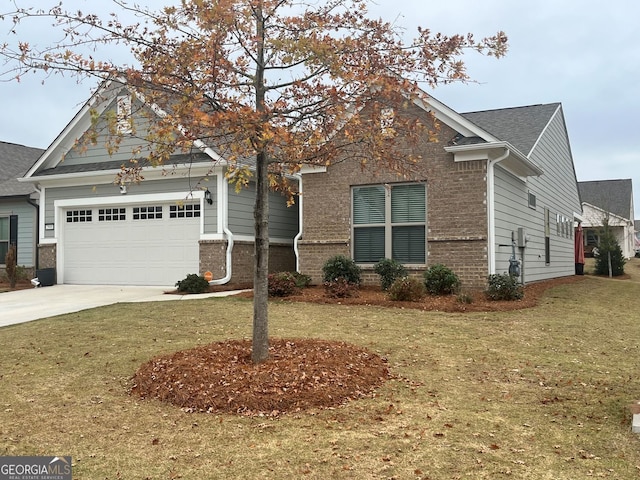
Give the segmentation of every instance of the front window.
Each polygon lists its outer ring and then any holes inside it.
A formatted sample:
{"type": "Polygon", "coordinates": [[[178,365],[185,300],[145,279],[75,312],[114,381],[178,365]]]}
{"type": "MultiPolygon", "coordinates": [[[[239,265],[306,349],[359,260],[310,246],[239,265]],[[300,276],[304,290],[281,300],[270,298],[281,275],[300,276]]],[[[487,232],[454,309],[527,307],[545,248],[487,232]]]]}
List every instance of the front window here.
{"type": "Polygon", "coordinates": [[[8,251],[10,237],[9,236],[9,229],[10,223],[8,217],[0,217],[0,264],[4,264],[5,262],[6,255],[8,251]]]}
{"type": "Polygon", "coordinates": [[[384,258],[391,258],[405,264],[424,264],[426,259],[426,184],[404,184],[389,186],[379,185],[353,188],[353,240],[354,260],[358,263],[375,263],[384,258]]]}

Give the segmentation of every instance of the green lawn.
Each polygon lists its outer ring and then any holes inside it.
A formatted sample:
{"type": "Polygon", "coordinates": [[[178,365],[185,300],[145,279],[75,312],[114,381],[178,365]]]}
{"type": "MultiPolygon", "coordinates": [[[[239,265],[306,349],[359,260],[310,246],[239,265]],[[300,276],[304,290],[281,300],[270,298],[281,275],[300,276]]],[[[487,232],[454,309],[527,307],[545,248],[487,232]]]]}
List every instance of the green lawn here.
{"type": "Polygon", "coordinates": [[[270,305],[271,334],[278,337],[314,337],[350,341],[385,356],[395,377],[380,389],[376,398],[358,401],[333,410],[307,412],[273,419],[185,413],[175,407],[128,396],[129,379],[140,364],[153,356],[223,339],[250,337],[252,302],[231,298],[145,304],[121,304],[0,329],[0,455],[72,455],[75,479],[223,479],[296,478],[319,479],[574,479],[588,478],[637,479],[640,475],[640,436],[632,434],[628,404],[640,397],[640,262],[635,259],[625,266],[631,280],[604,279],[586,275],[584,281],[550,290],[538,307],[514,312],[450,314],[399,309],[282,303],[270,305]]]}

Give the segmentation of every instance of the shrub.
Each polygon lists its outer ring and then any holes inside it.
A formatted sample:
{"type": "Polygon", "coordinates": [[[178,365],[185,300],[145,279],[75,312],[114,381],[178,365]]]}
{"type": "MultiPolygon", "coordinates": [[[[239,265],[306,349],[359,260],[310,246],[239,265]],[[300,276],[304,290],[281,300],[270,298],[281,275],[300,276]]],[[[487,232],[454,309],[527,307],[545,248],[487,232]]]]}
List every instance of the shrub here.
{"type": "Polygon", "coordinates": [[[424,284],[427,291],[432,295],[438,295],[451,294],[456,292],[460,286],[460,281],[457,275],[449,268],[441,264],[436,264],[427,269],[424,274],[424,284]]]}
{"type": "Polygon", "coordinates": [[[473,302],[473,297],[471,294],[467,293],[461,293],[457,295],[456,299],[458,303],[465,304],[472,304],[473,302]]]}
{"type": "Polygon", "coordinates": [[[209,282],[203,277],[196,274],[188,274],[186,278],[180,281],[175,284],[179,292],[184,292],[193,294],[197,294],[202,293],[208,290],[209,286],[209,282]]]}
{"type": "Polygon", "coordinates": [[[406,268],[399,262],[393,259],[383,258],[375,265],[374,270],[376,274],[380,275],[381,289],[387,291],[396,280],[407,276],[406,268]]]}
{"type": "Polygon", "coordinates": [[[505,273],[506,274],[497,274],[489,275],[488,280],[488,288],[486,292],[487,297],[492,300],[516,300],[524,298],[524,290],[522,285],[518,283],[516,279],[505,273]]]}
{"type": "Polygon", "coordinates": [[[280,273],[268,274],[268,292],[269,296],[278,297],[286,297],[298,293],[299,289],[297,285],[296,278],[294,274],[290,272],[278,272],[280,273]]]}
{"type": "Polygon", "coordinates": [[[349,283],[359,285],[361,282],[361,269],[356,264],[354,260],[343,255],[336,255],[326,261],[323,267],[323,282],[334,282],[341,278],[349,283]]]}
{"type": "Polygon", "coordinates": [[[611,276],[619,276],[624,274],[624,266],[626,262],[620,246],[617,241],[614,240],[611,244],[602,246],[598,248],[598,252],[595,256],[595,268],[594,270],[596,275],[609,275],[609,254],[611,259],[611,276]]]}
{"type": "Polygon", "coordinates": [[[424,285],[417,277],[405,277],[396,279],[388,289],[388,295],[391,300],[396,301],[408,301],[415,302],[420,300],[424,297],[425,291],[424,285]]]}
{"type": "Polygon", "coordinates": [[[296,286],[301,289],[303,288],[307,288],[311,283],[311,277],[307,275],[299,273],[300,272],[291,272],[295,280],[296,286]]]}
{"type": "Polygon", "coordinates": [[[349,281],[343,277],[339,277],[334,280],[324,282],[325,294],[327,297],[334,298],[342,298],[357,297],[359,293],[358,289],[359,285],[349,281]]]}
{"type": "Polygon", "coordinates": [[[9,247],[4,259],[5,265],[6,274],[11,288],[15,288],[18,274],[17,260],[16,255],[16,251],[15,247],[12,243],[9,247]]]}

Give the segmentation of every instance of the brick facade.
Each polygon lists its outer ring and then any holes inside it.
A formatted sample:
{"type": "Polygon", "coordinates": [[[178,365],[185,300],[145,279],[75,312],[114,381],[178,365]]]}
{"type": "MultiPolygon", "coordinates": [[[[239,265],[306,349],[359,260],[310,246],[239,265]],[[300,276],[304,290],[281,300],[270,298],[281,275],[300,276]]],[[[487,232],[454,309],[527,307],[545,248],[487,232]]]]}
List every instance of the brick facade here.
{"type": "MultiPolygon", "coordinates": [[[[453,269],[467,288],[481,288],[485,286],[488,273],[487,239],[486,162],[476,161],[455,163],[452,155],[443,149],[457,133],[445,125],[441,125],[437,134],[438,142],[423,141],[418,147],[421,159],[412,169],[411,177],[403,177],[391,172],[370,172],[362,169],[359,161],[345,161],[328,167],[325,173],[303,174],[303,235],[299,244],[301,273],[310,275],[315,283],[322,282],[322,266],[329,257],[338,254],[351,255],[351,187],[358,185],[420,181],[427,183],[427,265],[441,263],[453,269]]],[[[380,278],[371,271],[364,270],[364,282],[370,284],[377,284],[380,278]]]]}
{"type": "MultiPolygon", "coordinates": [[[[232,273],[230,283],[243,284],[253,284],[254,260],[254,243],[245,241],[235,241],[232,253],[232,273]]],[[[200,273],[211,271],[214,279],[224,278],[226,272],[226,255],[227,241],[206,241],[200,241],[200,273]]],[[[282,271],[295,271],[296,267],[295,256],[292,245],[270,243],[269,268],[270,273],[282,271]]]]}
{"type": "Polygon", "coordinates": [[[56,255],[57,253],[55,244],[39,244],[38,247],[38,258],[39,268],[43,269],[46,268],[56,268],[56,255]]]}

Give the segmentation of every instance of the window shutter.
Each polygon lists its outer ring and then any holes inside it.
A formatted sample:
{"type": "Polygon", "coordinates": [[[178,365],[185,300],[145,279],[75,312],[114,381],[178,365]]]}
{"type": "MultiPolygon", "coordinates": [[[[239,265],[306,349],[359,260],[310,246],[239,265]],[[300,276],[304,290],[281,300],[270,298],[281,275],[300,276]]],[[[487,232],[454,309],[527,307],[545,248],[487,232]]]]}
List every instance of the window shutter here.
{"type": "Polygon", "coordinates": [[[385,190],[384,186],[372,186],[370,187],[362,187],[354,188],[353,195],[353,220],[355,225],[370,224],[379,224],[385,222],[385,190]]]}
{"type": "Polygon", "coordinates": [[[411,185],[401,185],[393,187],[391,197],[392,223],[425,223],[426,207],[425,188],[424,184],[413,184],[411,185]]]}

